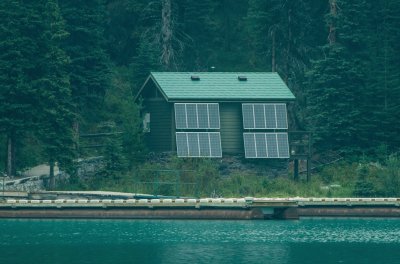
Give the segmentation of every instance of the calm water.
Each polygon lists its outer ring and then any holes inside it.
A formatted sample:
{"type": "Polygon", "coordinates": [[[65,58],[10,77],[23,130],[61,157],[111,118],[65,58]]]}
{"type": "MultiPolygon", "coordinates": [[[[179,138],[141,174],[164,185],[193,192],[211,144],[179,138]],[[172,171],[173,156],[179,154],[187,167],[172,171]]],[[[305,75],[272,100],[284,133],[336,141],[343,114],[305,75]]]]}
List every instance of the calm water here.
{"type": "Polygon", "coordinates": [[[297,221],[226,221],[128,220],[0,220],[0,264],[13,263],[98,263],[205,263],[209,264],[218,263],[383,263],[400,263],[400,219],[304,219],[297,221]]]}

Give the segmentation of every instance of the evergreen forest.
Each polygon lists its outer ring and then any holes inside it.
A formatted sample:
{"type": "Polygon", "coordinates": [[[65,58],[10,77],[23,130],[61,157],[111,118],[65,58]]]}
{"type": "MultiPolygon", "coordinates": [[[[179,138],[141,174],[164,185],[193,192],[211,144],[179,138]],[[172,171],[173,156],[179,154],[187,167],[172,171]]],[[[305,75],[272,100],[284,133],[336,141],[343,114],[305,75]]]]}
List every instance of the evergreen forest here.
{"type": "MultiPolygon", "coordinates": [[[[135,0],[1,0],[0,5],[0,170],[5,175],[14,176],[26,168],[47,162],[52,170],[55,164],[74,176],[74,161],[82,157],[105,156],[105,165],[99,177],[112,179],[127,175],[146,159],[149,154],[143,141],[140,105],[132,100],[151,71],[215,71],[222,72],[273,71],[279,74],[297,98],[289,107],[290,130],[312,131],[314,160],[330,152],[340,155],[342,162],[319,172],[321,182],[331,183],[347,175],[354,186],[353,193],[360,195],[400,195],[400,161],[398,154],[400,145],[400,1],[394,0],[135,0]],[[385,186],[392,186],[390,193],[383,191],[385,186]]],[[[243,174],[231,179],[232,187],[229,193],[247,195],[253,188],[242,190],[243,174]]],[[[184,165],[179,160],[180,167],[200,166],[208,174],[214,173],[210,161],[194,162],[184,165]]],[[[287,181],[260,181],[253,185],[266,186],[288,186],[287,181]]],[[[300,194],[294,190],[289,194],[300,194]]]]}

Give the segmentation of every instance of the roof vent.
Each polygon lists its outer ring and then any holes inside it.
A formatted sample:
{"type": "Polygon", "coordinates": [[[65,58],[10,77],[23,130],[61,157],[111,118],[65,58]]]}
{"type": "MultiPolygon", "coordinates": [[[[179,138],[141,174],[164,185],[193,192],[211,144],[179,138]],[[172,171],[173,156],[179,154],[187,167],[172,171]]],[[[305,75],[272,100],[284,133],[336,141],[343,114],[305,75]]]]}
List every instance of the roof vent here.
{"type": "Polygon", "coordinates": [[[191,75],[191,80],[194,81],[199,81],[200,79],[200,77],[196,75],[191,75]]]}
{"type": "Polygon", "coordinates": [[[243,76],[238,76],[238,80],[241,81],[247,81],[247,77],[242,75],[243,76]]]}

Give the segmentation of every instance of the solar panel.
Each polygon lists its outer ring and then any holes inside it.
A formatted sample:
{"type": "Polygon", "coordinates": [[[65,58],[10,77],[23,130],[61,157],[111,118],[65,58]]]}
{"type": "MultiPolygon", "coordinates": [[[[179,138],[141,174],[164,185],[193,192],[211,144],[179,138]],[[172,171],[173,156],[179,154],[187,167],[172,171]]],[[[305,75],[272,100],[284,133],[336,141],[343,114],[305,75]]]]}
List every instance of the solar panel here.
{"type": "Polygon", "coordinates": [[[177,153],[178,157],[187,157],[189,154],[188,149],[187,134],[185,133],[176,133],[176,137],[177,153]]]}
{"type": "Polygon", "coordinates": [[[178,157],[222,157],[221,141],[219,132],[177,132],[176,135],[177,149],[177,153],[178,157]]]}
{"type": "Polygon", "coordinates": [[[256,156],[259,157],[267,157],[267,147],[265,138],[265,134],[261,133],[256,133],[258,134],[254,134],[255,138],[256,148],[256,156]]]}
{"type": "Polygon", "coordinates": [[[275,107],[276,112],[276,116],[277,128],[288,128],[287,119],[287,115],[286,104],[276,104],[275,107]]]}
{"type": "Polygon", "coordinates": [[[264,110],[266,122],[266,128],[269,129],[274,129],[277,127],[276,122],[275,105],[273,104],[265,104],[264,106],[264,110]]]}
{"type": "Polygon", "coordinates": [[[220,127],[220,122],[219,105],[216,103],[212,103],[214,104],[207,104],[208,108],[209,120],[209,127],[207,128],[215,129],[219,129],[220,127]]]}
{"type": "Polygon", "coordinates": [[[218,103],[175,103],[175,121],[177,129],[220,129],[220,124],[219,107],[218,103]]]}
{"type": "Polygon", "coordinates": [[[279,157],[278,152],[278,148],[277,144],[276,133],[267,133],[269,134],[265,134],[266,138],[266,143],[268,147],[267,146],[268,152],[268,158],[277,158],[279,157]]]}
{"type": "Polygon", "coordinates": [[[265,121],[264,105],[262,104],[255,104],[253,105],[254,113],[254,121],[255,129],[259,129],[266,128],[265,121]]]}
{"type": "Polygon", "coordinates": [[[178,129],[182,129],[187,128],[186,115],[186,105],[184,104],[175,104],[175,118],[176,128],[178,129]]]}
{"type": "Polygon", "coordinates": [[[211,148],[210,150],[210,145],[209,134],[205,133],[200,133],[198,134],[199,142],[200,156],[205,157],[211,156],[210,154],[211,148]]]}
{"type": "Polygon", "coordinates": [[[242,104],[243,123],[243,125],[245,129],[250,128],[254,128],[254,120],[253,105],[251,104],[242,104]]]}
{"type": "Polygon", "coordinates": [[[278,104],[267,104],[255,103],[251,104],[247,103],[242,105],[243,123],[243,127],[246,129],[288,129],[287,120],[287,114],[286,105],[282,103],[278,104]]]}
{"type": "Polygon", "coordinates": [[[218,132],[214,132],[212,133],[207,133],[209,134],[210,144],[210,156],[213,157],[222,157],[222,153],[221,142],[220,133],[218,132]]]}
{"type": "Polygon", "coordinates": [[[243,136],[244,139],[245,155],[246,158],[289,158],[289,154],[288,133],[244,133],[243,136]]]}
{"type": "Polygon", "coordinates": [[[277,133],[277,137],[278,153],[279,157],[285,158],[289,158],[289,151],[288,134],[286,133],[277,133]]]}
{"type": "Polygon", "coordinates": [[[244,138],[245,156],[247,158],[255,158],[257,157],[256,150],[255,141],[255,137],[254,133],[245,133],[243,134],[244,138]]]}
{"type": "Polygon", "coordinates": [[[197,110],[197,105],[195,104],[186,104],[186,110],[187,128],[198,128],[198,122],[197,115],[198,117],[197,110]]]}
{"type": "Polygon", "coordinates": [[[198,123],[198,128],[207,128],[209,127],[208,108],[207,104],[199,104],[197,105],[198,123]]]}

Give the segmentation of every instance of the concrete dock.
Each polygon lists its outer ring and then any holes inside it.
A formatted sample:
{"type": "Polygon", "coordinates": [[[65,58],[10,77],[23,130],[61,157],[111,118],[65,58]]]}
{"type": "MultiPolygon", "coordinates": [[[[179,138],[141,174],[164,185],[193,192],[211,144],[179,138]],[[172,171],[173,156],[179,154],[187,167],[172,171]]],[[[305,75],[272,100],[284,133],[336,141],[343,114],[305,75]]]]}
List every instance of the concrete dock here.
{"type": "Polygon", "coordinates": [[[400,198],[304,198],[300,197],[288,198],[260,198],[246,197],[244,198],[203,198],[199,199],[187,198],[134,199],[134,198],[120,199],[42,199],[8,198],[0,202],[0,218],[104,218],[127,219],[297,219],[303,217],[400,217],[400,198]]]}

